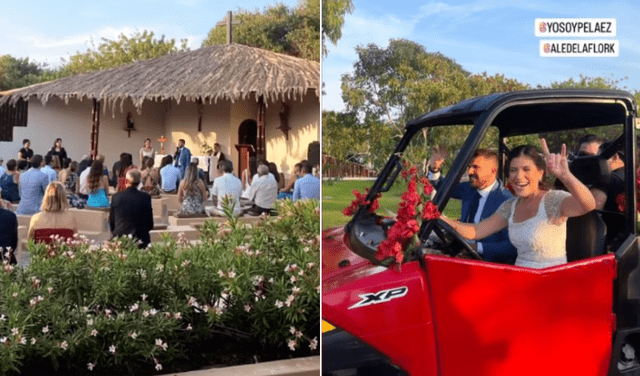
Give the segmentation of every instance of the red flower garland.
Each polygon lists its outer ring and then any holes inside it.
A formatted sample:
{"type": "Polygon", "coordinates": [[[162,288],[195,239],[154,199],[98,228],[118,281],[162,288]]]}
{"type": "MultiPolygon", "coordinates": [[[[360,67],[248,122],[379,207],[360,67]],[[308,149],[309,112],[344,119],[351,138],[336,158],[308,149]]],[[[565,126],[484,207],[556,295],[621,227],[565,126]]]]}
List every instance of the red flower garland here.
{"type": "MultiPolygon", "coordinates": [[[[369,190],[367,187],[364,194],[362,194],[357,190],[354,189],[352,192],[355,195],[356,199],[352,201],[350,205],[344,208],[342,212],[345,216],[352,216],[360,205],[369,205],[370,201],[365,200],[369,190]]],[[[379,207],[379,203],[378,201],[382,194],[378,193],[378,194],[369,208],[370,213],[374,213],[379,207]]]]}
{"type": "MultiPolygon", "coordinates": [[[[437,219],[441,214],[434,203],[426,198],[433,192],[434,188],[426,177],[417,178],[418,169],[416,165],[409,168],[408,163],[404,160],[405,169],[401,172],[401,176],[408,181],[407,189],[401,196],[395,223],[387,232],[387,238],[380,243],[375,256],[377,260],[401,263],[405,260],[405,254],[411,251],[410,243],[415,234],[419,231],[422,220],[430,220],[437,219]],[[418,183],[422,184],[422,195],[418,190],[418,183]],[[421,205],[423,206],[420,214],[417,207],[421,205]]],[[[342,213],[347,216],[353,215],[359,206],[371,204],[366,199],[367,194],[362,194],[357,190],[352,191],[356,198],[349,206],[345,207],[342,213]]],[[[379,207],[378,200],[382,194],[378,194],[369,207],[369,212],[374,213],[379,207]]]]}
{"type": "Polygon", "coordinates": [[[417,178],[417,166],[412,166],[408,171],[403,169],[402,177],[408,180],[407,190],[402,195],[395,223],[387,232],[387,239],[383,240],[379,245],[375,257],[381,261],[389,259],[398,263],[403,263],[406,253],[411,251],[410,245],[412,237],[420,230],[421,219],[437,219],[441,214],[433,203],[425,198],[423,199],[418,191],[418,180],[423,186],[422,192],[425,196],[430,195],[433,191],[433,187],[425,176],[419,179],[417,178]],[[418,207],[423,201],[422,215],[418,216],[418,207]]]}

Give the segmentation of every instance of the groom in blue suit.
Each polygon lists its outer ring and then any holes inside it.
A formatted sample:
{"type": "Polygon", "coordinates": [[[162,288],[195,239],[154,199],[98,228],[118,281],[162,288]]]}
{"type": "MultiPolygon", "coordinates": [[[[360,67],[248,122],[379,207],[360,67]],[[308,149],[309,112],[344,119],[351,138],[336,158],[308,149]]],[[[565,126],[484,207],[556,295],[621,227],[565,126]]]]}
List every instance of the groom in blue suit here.
{"type": "MultiPolygon", "coordinates": [[[[495,152],[487,149],[477,149],[468,168],[469,181],[457,184],[452,193],[451,197],[461,200],[462,204],[460,221],[467,223],[477,223],[491,216],[503,202],[512,197],[509,191],[501,187],[501,183],[497,178],[498,157],[495,152]]],[[[510,264],[514,264],[517,254],[515,247],[510,242],[508,236],[508,229],[504,230],[475,242],[475,247],[486,261],[510,264]]],[[[446,156],[446,150],[443,146],[435,149],[429,164],[429,179],[436,188],[443,179],[440,170],[446,156]]]]}
{"type": "Polygon", "coordinates": [[[185,147],[185,140],[181,138],[178,142],[178,146],[175,157],[175,166],[179,168],[181,173],[181,178],[184,178],[186,169],[191,161],[191,154],[189,149],[185,147]]]}

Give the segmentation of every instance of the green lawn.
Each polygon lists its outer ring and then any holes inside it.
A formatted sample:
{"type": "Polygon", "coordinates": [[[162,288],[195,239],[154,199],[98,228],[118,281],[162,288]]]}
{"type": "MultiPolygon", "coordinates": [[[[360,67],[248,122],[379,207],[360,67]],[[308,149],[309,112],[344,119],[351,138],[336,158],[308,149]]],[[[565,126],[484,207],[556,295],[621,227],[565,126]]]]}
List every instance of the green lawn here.
{"type": "MultiPolygon", "coordinates": [[[[322,213],[323,229],[334,227],[346,224],[350,218],[343,215],[342,210],[352,202],[355,197],[351,192],[356,189],[364,193],[364,189],[373,186],[373,180],[343,180],[341,181],[323,182],[322,203],[322,213]]],[[[402,180],[398,179],[390,191],[383,193],[380,199],[380,207],[376,212],[382,215],[390,215],[397,212],[401,194],[406,190],[406,186],[402,180]]],[[[450,200],[445,210],[445,215],[452,218],[458,218],[460,211],[460,202],[457,200],[450,200]]]]}

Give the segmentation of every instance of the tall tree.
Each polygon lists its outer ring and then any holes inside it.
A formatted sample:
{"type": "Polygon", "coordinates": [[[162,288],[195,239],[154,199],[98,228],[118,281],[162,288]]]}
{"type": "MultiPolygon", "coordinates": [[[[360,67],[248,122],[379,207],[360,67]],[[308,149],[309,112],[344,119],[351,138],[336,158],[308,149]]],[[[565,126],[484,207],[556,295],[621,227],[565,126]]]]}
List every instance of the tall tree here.
{"type": "Polygon", "coordinates": [[[153,32],[144,30],[141,34],[138,30],[129,37],[121,33],[115,41],[103,38],[101,43],[97,47],[93,46],[93,49],[88,49],[83,53],[79,52],[72,56],[65,62],[60,71],[60,76],[66,76],[111,68],[128,64],[138,61],[163,56],[170,53],[188,50],[186,39],[181,40],[180,47],[176,46],[175,39],[166,40],[163,34],[160,39],[156,39],[153,32]]]}
{"type": "MultiPolygon", "coordinates": [[[[316,0],[304,0],[295,8],[290,8],[282,4],[266,7],[264,12],[240,10],[233,15],[234,21],[240,21],[233,26],[233,42],[316,61],[320,61],[320,7],[316,0]]],[[[207,39],[203,42],[202,46],[222,44],[226,43],[226,29],[222,27],[215,27],[210,30],[207,39]]]]}
{"type": "MultiPolygon", "coordinates": [[[[322,42],[323,50],[323,56],[327,54],[326,42],[327,38],[335,47],[342,36],[342,28],[344,24],[346,14],[351,12],[355,9],[351,0],[322,0],[322,26],[323,38],[322,42]]],[[[308,0],[308,4],[315,9],[319,9],[320,0],[308,0]]]]}
{"type": "Polygon", "coordinates": [[[36,83],[41,82],[41,76],[48,71],[45,64],[38,63],[29,61],[29,58],[16,58],[10,55],[2,55],[0,58],[0,91],[12,89],[31,85],[36,83]]]}

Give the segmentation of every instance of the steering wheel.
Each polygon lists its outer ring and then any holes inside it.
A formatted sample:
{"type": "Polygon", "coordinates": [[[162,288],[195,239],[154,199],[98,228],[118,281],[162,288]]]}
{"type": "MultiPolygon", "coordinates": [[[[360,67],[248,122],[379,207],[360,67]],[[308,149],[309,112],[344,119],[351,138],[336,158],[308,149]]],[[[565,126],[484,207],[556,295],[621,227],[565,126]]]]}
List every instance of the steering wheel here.
{"type": "MultiPolygon", "coordinates": [[[[454,239],[460,245],[470,254],[472,258],[479,260],[483,260],[482,256],[458,233],[455,229],[441,219],[439,217],[435,222],[436,231],[435,232],[438,237],[446,244],[451,243],[451,239],[444,236],[443,231],[451,235],[454,239]]],[[[460,253],[459,251],[456,255],[460,253]]]]}

